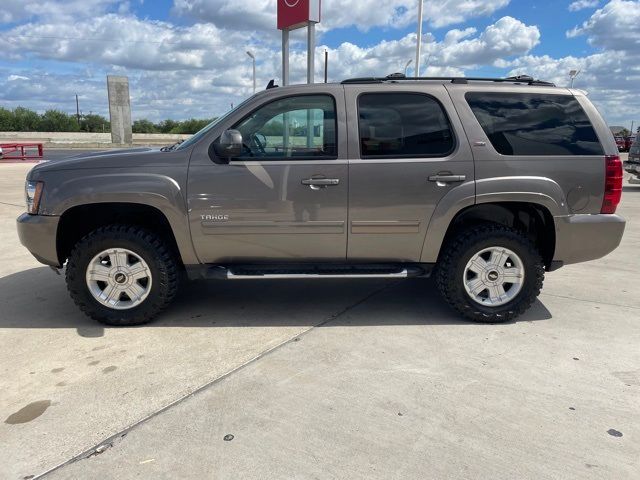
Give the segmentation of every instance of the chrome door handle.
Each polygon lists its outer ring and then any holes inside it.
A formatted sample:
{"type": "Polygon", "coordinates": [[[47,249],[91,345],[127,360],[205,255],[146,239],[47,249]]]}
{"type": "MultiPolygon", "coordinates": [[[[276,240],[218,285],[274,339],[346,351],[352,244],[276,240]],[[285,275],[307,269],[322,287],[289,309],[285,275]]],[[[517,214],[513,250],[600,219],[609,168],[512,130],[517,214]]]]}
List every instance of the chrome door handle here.
{"type": "Polygon", "coordinates": [[[308,186],[313,190],[319,190],[326,187],[331,186],[335,186],[339,185],[340,181],[339,179],[317,178],[308,178],[310,179],[305,179],[301,181],[302,184],[308,186]]]}
{"type": "Polygon", "coordinates": [[[466,175],[434,175],[427,178],[430,182],[445,183],[451,183],[462,182],[466,180],[466,175]]]}

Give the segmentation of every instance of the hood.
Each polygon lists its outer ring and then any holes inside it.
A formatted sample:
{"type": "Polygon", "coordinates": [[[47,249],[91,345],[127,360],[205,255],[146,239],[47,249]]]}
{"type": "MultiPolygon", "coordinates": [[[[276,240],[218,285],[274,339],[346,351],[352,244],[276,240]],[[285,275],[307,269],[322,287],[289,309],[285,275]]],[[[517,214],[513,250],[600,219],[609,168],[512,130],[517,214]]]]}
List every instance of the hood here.
{"type": "Polygon", "coordinates": [[[122,149],[96,152],[85,154],[74,155],[61,160],[45,161],[35,166],[31,171],[30,176],[51,171],[87,169],[122,168],[140,167],[156,165],[176,164],[176,152],[185,155],[182,151],[165,152],[161,152],[159,148],[154,148],[142,147],[138,148],[122,149]]]}

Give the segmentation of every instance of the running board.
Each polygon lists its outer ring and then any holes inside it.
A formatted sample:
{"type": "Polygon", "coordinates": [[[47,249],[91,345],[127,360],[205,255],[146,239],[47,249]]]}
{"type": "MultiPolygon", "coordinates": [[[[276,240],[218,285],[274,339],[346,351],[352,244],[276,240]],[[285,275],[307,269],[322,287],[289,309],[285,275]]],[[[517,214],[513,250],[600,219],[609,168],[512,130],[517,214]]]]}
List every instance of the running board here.
{"type": "Polygon", "coordinates": [[[433,264],[391,264],[385,265],[377,264],[365,265],[359,264],[351,265],[339,264],[335,265],[323,264],[318,265],[309,264],[305,265],[210,265],[188,266],[186,271],[190,279],[255,280],[318,279],[403,279],[413,277],[429,277],[433,268],[433,264]]]}
{"type": "Polygon", "coordinates": [[[259,274],[236,274],[229,270],[227,272],[227,280],[248,280],[263,279],[267,280],[286,279],[337,279],[342,278],[357,279],[380,278],[396,278],[400,279],[410,277],[408,270],[405,269],[401,271],[393,273],[378,273],[374,274],[354,273],[336,274],[312,273],[271,274],[269,273],[259,274]]]}

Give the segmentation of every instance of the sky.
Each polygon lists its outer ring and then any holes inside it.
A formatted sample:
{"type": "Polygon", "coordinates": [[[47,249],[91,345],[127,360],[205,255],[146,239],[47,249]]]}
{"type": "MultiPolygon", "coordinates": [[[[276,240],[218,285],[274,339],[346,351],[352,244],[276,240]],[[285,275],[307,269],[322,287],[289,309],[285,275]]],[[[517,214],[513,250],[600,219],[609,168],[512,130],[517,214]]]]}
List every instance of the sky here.
{"type": "MultiPolygon", "coordinates": [[[[77,93],[82,112],[108,115],[106,74],[129,76],[133,119],[147,118],[151,120],[217,117],[252,94],[252,66],[246,50],[255,53],[259,88],[265,87],[270,79],[281,80],[281,36],[276,27],[276,0],[3,0],[0,9],[0,106],[7,108],[26,107],[39,111],[56,109],[75,114],[75,97],[77,93]]],[[[640,81],[640,0],[424,0],[422,75],[504,76],[526,74],[567,87],[570,69],[581,70],[574,87],[585,90],[611,126],[640,122],[640,96],[636,95],[640,81]]],[[[403,70],[408,60],[415,58],[418,0],[322,0],[322,22],[317,25],[316,80],[323,78],[325,49],[329,55],[329,81],[361,76],[382,76],[403,70]]],[[[298,30],[291,33],[291,83],[306,82],[306,31],[298,30]]]]}

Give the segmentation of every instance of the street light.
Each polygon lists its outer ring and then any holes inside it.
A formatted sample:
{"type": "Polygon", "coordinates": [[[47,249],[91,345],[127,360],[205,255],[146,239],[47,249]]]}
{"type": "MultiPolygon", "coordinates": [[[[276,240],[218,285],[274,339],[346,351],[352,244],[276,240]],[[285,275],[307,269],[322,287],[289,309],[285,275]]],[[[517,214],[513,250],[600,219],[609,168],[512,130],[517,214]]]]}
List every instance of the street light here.
{"type": "Polygon", "coordinates": [[[577,70],[573,69],[574,70],[570,70],[569,74],[570,78],[570,88],[573,88],[575,78],[581,73],[581,70],[577,70]]]}
{"type": "Polygon", "coordinates": [[[253,92],[255,95],[256,91],[256,62],[255,57],[253,53],[249,51],[246,51],[247,55],[252,59],[253,69],[253,92]]]}
{"type": "Polygon", "coordinates": [[[410,65],[413,61],[411,58],[406,64],[404,69],[404,73],[405,77],[407,76],[407,72],[410,65]]]}

